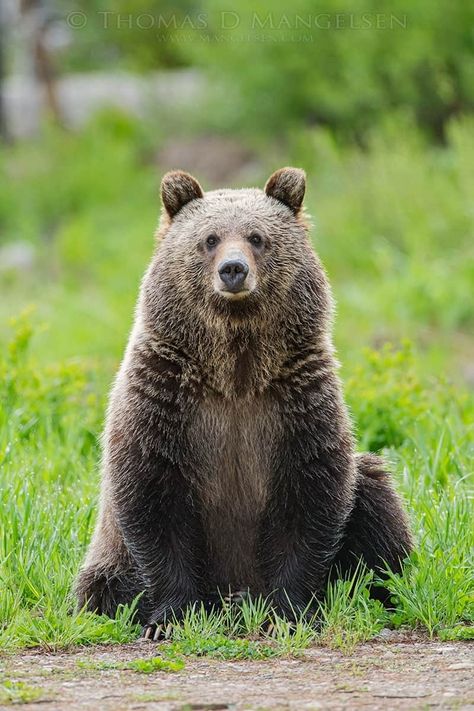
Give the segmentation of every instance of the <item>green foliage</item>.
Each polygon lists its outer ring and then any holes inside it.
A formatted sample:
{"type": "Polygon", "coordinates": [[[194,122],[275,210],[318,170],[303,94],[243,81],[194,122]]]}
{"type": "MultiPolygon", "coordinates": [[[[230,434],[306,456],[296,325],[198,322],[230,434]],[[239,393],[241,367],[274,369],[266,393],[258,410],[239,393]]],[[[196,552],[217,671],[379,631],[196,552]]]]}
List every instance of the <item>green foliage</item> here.
{"type": "Polygon", "coordinates": [[[262,596],[245,599],[239,610],[239,616],[237,622],[237,630],[251,636],[259,635],[268,619],[269,615],[269,603],[262,596]]]}
{"type": "Polygon", "coordinates": [[[359,643],[366,641],[376,635],[389,621],[389,615],[380,602],[369,598],[369,585],[374,579],[373,573],[358,569],[351,580],[339,580],[329,585],[324,603],[321,605],[320,612],[322,624],[318,642],[349,652],[359,643]]]}
{"type": "Polygon", "coordinates": [[[164,0],[160,3],[159,8],[154,8],[142,0],[117,0],[113,3],[104,3],[99,0],[78,0],[68,4],[62,17],[67,18],[79,12],[79,21],[77,29],[72,18],[68,23],[71,28],[72,46],[63,58],[65,70],[95,70],[99,69],[146,70],[180,66],[185,60],[177,30],[184,25],[187,13],[197,9],[187,0],[176,0],[172,3],[164,0]]]}
{"type": "Polygon", "coordinates": [[[271,645],[256,641],[240,638],[232,638],[222,634],[216,634],[209,638],[202,636],[197,636],[193,639],[185,639],[172,643],[170,649],[173,654],[182,654],[188,656],[207,656],[215,658],[228,660],[233,659],[250,659],[257,660],[272,657],[276,655],[276,651],[271,645]]]}
{"type": "Polygon", "coordinates": [[[460,395],[458,390],[448,381],[420,376],[417,357],[410,342],[404,342],[398,349],[387,343],[380,350],[364,349],[364,362],[355,366],[346,383],[347,400],[352,410],[359,435],[361,450],[378,451],[388,448],[400,448],[405,444],[412,449],[415,439],[423,450],[424,464],[431,469],[429,483],[434,475],[445,486],[453,472],[453,454],[463,457],[461,443],[469,447],[470,429],[470,419],[473,413],[471,399],[460,395]],[[454,440],[458,435],[448,428],[454,425],[468,430],[457,444],[454,440]]]}
{"type": "Polygon", "coordinates": [[[99,115],[81,135],[59,131],[45,125],[41,144],[30,142],[19,143],[13,151],[0,147],[0,167],[2,175],[2,190],[0,196],[0,235],[11,232],[24,239],[36,242],[42,238],[47,240],[56,230],[67,226],[71,218],[85,212],[94,212],[106,204],[110,205],[117,201],[124,201],[132,195],[143,192],[143,182],[138,187],[132,178],[137,164],[137,152],[146,139],[140,131],[139,125],[120,113],[110,110],[99,115]]]}
{"type": "MultiPolygon", "coordinates": [[[[153,249],[153,234],[159,209],[158,194],[159,175],[151,168],[142,165],[150,150],[148,130],[119,113],[110,111],[98,116],[80,135],[49,129],[41,143],[23,143],[7,149],[0,148],[0,180],[5,189],[0,190],[0,243],[27,242],[33,246],[37,259],[33,273],[0,272],[0,286],[18,306],[26,308],[35,300],[40,304],[40,314],[54,329],[54,350],[56,355],[98,354],[117,357],[124,342],[143,268],[153,249]],[[72,330],[76,345],[70,349],[72,330]]],[[[12,315],[11,306],[2,298],[0,313],[3,323],[12,315]]],[[[50,349],[48,333],[43,335],[46,351],[50,349]]]]}
{"type": "Polygon", "coordinates": [[[135,659],[126,663],[123,668],[132,670],[138,673],[149,674],[157,671],[172,672],[172,673],[180,671],[184,668],[184,662],[181,660],[176,660],[172,661],[168,659],[164,659],[161,657],[151,657],[153,658],[141,659],[135,659]]]}
{"type": "Polygon", "coordinates": [[[455,461],[460,473],[452,470],[450,480],[443,486],[437,476],[439,465],[435,468],[430,483],[412,483],[412,505],[417,513],[415,528],[418,535],[416,548],[406,566],[403,576],[390,574],[388,586],[393,594],[397,612],[393,619],[394,624],[422,625],[431,635],[441,632],[445,628],[453,628],[458,622],[474,623],[474,542],[472,494],[472,441],[467,454],[470,458],[469,462],[459,452],[455,461]]]}
{"type": "Polygon", "coordinates": [[[44,690],[30,685],[20,681],[14,681],[7,680],[3,681],[0,681],[0,704],[11,705],[29,704],[41,701],[44,694],[44,690]]]}
{"type": "Polygon", "coordinates": [[[464,626],[460,625],[454,628],[446,629],[441,629],[438,634],[441,640],[446,641],[455,641],[470,640],[474,640],[474,625],[468,626],[464,626]]]}
{"type": "Polygon", "coordinates": [[[430,352],[439,367],[444,353],[458,354],[463,362],[469,362],[470,344],[463,335],[472,331],[474,318],[470,295],[474,284],[474,215],[471,208],[473,184],[472,173],[467,164],[474,161],[472,120],[451,124],[448,131],[449,146],[443,150],[427,147],[409,122],[387,124],[384,130],[372,134],[368,152],[340,147],[329,132],[313,131],[297,136],[292,161],[307,167],[309,177],[307,205],[315,217],[314,242],[331,278],[338,305],[336,332],[339,345],[343,350],[372,343],[395,342],[408,338],[430,352]]]}
{"type": "Polygon", "coordinates": [[[366,353],[368,367],[358,367],[348,382],[348,393],[362,441],[362,448],[376,450],[390,448],[390,457],[401,474],[401,485],[409,501],[417,539],[416,548],[406,566],[403,576],[390,574],[388,587],[393,592],[397,613],[392,619],[393,624],[423,625],[431,635],[447,627],[453,627],[457,621],[474,621],[474,529],[472,525],[472,464],[474,452],[474,403],[472,397],[462,396],[448,383],[423,378],[417,373],[415,356],[408,345],[399,351],[386,347],[382,351],[366,353]]]}
{"type": "Polygon", "coordinates": [[[474,100],[474,81],[470,59],[472,44],[471,29],[474,11],[470,5],[421,0],[408,6],[400,0],[382,3],[371,0],[325,0],[316,6],[309,0],[298,0],[290,6],[279,0],[270,6],[245,0],[239,4],[234,22],[229,16],[222,17],[222,6],[215,0],[207,0],[202,8],[210,14],[210,42],[188,42],[185,46],[193,60],[212,71],[219,90],[213,98],[214,109],[210,118],[220,121],[221,125],[264,135],[276,132],[287,134],[311,123],[329,125],[344,136],[360,137],[395,109],[413,115],[431,134],[440,137],[448,118],[473,108],[474,100]]]}
{"type": "Polygon", "coordinates": [[[70,586],[90,531],[94,482],[90,473],[95,471],[98,454],[97,441],[102,414],[94,381],[84,367],[74,362],[40,368],[30,359],[27,351],[32,329],[24,317],[16,321],[14,336],[0,356],[0,506],[1,513],[0,576],[2,591],[0,598],[0,645],[21,644],[28,646],[39,644],[47,647],[64,646],[74,643],[126,641],[133,637],[132,609],[121,609],[115,621],[80,612],[71,615],[70,586]]]}
{"type": "Polygon", "coordinates": [[[222,610],[208,613],[203,607],[194,607],[188,610],[181,621],[173,626],[173,643],[170,648],[174,653],[199,656],[204,655],[225,659],[261,659],[274,656],[296,656],[306,649],[316,637],[315,620],[302,614],[296,622],[291,624],[274,613],[269,602],[261,597],[244,599],[238,606],[228,604],[222,599],[222,610]],[[258,639],[241,639],[250,637],[258,639]]]}
{"type": "MultiPolygon", "coordinates": [[[[183,659],[169,659],[158,656],[156,657],[134,659],[127,662],[100,662],[92,661],[79,662],[78,665],[82,669],[103,671],[112,670],[130,670],[142,674],[151,674],[157,672],[164,672],[173,673],[181,671],[185,665],[183,659]]],[[[170,656],[168,649],[167,656],[170,656]]]]}
{"type": "Polygon", "coordinates": [[[409,429],[414,421],[426,412],[428,396],[414,370],[414,358],[408,343],[398,351],[387,345],[380,351],[366,349],[364,365],[356,367],[353,374],[348,380],[346,386],[349,404],[356,413],[355,418],[360,436],[360,445],[362,450],[377,451],[389,447],[399,447],[404,443],[409,435],[409,429]],[[404,373],[396,388],[394,388],[393,372],[404,373]]]}
{"type": "Polygon", "coordinates": [[[59,57],[63,70],[149,70],[188,65],[198,66],[208,74],[213,91],[201,107],[206,131],[213,128],[262,136],[287,134],[308,125],[328,125],[343,137],[365,137],[368,130],[394,111],[411,115],[433,136],[440,138],[449,119],[473,108],[474,100],[474,79],[471,59],[474,12],[470,3],[431,2],[420,0],[407,6],[402,0],[323,0],[316,6],[309,0],[296,0],[290,6],[281,0],[271,3],[242,1],[232,10],[216,1],[164,0],[155,9],[142,0],[118,0],[111,6],[97,0],[77,1],[63,8],[60,17],[69,21],[71,44],[59,57]],[[75,15],[81,25],[74,30],[75,15]]]}

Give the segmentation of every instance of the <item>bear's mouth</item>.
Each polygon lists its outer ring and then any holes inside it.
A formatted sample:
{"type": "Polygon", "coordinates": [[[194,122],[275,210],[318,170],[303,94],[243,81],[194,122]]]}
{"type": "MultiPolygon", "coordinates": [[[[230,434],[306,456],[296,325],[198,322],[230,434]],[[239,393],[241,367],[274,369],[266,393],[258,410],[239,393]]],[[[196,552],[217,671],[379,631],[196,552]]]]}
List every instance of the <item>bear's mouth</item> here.
{"type": "Polygon", "coordinates": [[[256,297],[256,288],[250,289],[245,288],[238,292],[233,293],[224,289],[215,289],[212,301],[214,309],[217,313],[227,318],[247,319],[253,315],[256,315],[259,311],[259,303],[256,297]]]}
{"type": "Polygon", "coordinates": [[[243,288],[238,291],[232,291],[225,288],[220,288],[217,292],[226,299],[230,301],[236,301],[241,300],[247,298],[251,294],[251,290],[247,288],[243,288]]]}

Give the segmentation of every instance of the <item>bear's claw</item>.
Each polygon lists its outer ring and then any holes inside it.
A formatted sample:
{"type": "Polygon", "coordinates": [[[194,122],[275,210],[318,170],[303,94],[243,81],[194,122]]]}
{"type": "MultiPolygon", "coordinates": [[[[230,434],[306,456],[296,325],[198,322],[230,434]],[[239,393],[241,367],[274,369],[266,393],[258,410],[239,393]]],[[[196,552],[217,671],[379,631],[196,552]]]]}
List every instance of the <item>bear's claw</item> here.
{"type": "Polygon", "coordinates": [[[166,640],[170,638],[172,634],[173,630],[173,625],[171,622],[166,625],[162,623],[155,623],[149,624],[144,627],[142,631],[141,639],[144,641],[155,641],[166,640]]]}
{"type": "Polygon", "coordinates": [[[230,605],[239,605],[243,603],[247,599],[249,599],[249,592],[246,588],[241,590],[238,590],[234,592],[230,592],[224,596],[223,596],[222,600],[226,603],[230,605]]]}

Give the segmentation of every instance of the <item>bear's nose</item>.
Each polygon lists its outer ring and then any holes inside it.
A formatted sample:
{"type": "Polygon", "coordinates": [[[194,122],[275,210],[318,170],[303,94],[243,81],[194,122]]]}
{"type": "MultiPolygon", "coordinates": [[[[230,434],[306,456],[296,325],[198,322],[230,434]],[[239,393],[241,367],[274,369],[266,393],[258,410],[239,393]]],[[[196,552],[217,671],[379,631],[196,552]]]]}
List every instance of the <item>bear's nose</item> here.
{"type": "Polygon", "coordinates": [[[229,259],[222,262],[221,263],[218,268],[219,275],[229,291],[235,293],[241,290],[249,271],[249,267],[245,260],[239,259],[229,259]]]}

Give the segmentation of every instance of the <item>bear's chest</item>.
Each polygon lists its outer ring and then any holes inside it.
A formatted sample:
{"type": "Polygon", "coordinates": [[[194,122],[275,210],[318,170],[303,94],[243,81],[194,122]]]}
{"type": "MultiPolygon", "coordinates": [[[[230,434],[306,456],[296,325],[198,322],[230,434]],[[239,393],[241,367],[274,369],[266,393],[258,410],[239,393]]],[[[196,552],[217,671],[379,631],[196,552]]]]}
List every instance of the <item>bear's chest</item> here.
{"type": "Polygon", "coordinates": [[[280,433],[278,410],[275,402],[266,397],[229,401],[215,397],[209,398],[201,403],[192,426],[190,434],[198,472],[198,495],[200,500],[207,545],[215,583],[221,586],[257,587],[258,574],[256,563],[256,547],[259,521],[268,499],[274,454],[280,433]]]}

